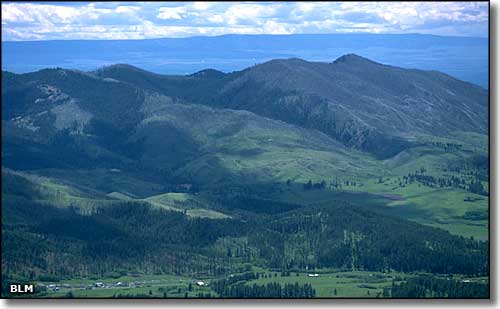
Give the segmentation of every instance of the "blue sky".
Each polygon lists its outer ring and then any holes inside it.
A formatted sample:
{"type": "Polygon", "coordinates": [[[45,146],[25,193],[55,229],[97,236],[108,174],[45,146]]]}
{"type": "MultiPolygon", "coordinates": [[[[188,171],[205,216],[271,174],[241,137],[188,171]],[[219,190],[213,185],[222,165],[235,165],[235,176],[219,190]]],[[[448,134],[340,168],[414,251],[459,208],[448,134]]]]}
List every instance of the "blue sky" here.
{"type": "Polygon", "coordinates": [[[362,32],[377,33],[420,33],[440,35],[476,36],[488,37],[488,2],[482,2],[94,2],[54,2],[16,3],[2,2],[2,41],[71,39],[141,39],[165,37],[184,37],[200,35],[245,34],[343,33],[362,32]]]}

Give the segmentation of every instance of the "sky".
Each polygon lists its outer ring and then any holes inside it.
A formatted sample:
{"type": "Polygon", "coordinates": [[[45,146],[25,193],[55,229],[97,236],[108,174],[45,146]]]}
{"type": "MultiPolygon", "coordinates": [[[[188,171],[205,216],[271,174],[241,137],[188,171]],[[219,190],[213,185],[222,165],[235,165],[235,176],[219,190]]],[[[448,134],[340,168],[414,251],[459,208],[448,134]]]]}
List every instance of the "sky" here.
{"type": "Polygon", "coordinates": [[[229,34],[286,34],[309,33],[418,33],[440,35],[488,37],[488,2],[482,2],[93,2],[15,2],[1,2],[2,41],[15,41],[81,39],[144,39],[166,37],[184,37],[204,35],[209,36],[229,34]]]}

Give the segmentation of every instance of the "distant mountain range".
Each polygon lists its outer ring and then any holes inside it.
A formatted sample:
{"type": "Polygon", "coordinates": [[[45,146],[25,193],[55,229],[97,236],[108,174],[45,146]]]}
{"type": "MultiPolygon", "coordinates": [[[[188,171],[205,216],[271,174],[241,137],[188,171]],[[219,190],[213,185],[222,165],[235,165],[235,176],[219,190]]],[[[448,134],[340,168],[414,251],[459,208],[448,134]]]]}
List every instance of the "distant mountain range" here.
{"type": "Polygon", "coordinates": [[[488,88],[488,38],[449,37],[415,34],[298,34],[296,35],[229,35],[210,37],[171,38],[147,40],[121,40],[108,41],[104,40],[7,42],[2,42],[2,69],[19,73],[30,72],[45,68],[63,67],[88,71],[106,65],[125,62],[153,72],[165,74],[189,74],[207,68],[216,69],[225,72],[240,70],[258,63],[262,63],[274,59],[284,59],[297,57],[311,61],[330,62],[343,54],[355,53],[379,62],[406,68],[414,68],[440,71],[465,81],[472,82],[485,88],[488,88]]]}

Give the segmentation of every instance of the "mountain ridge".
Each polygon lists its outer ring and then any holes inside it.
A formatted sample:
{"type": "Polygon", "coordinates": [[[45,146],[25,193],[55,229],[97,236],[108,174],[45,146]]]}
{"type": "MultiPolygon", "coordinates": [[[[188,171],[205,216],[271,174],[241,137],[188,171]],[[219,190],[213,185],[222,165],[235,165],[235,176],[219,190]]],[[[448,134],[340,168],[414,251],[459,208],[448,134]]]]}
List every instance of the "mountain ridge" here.
{"type": "MultiPolygon", "coordinates": [[[[355,54],[346,54],[329,63],[311,62],[296,58],[276,59],[238,71],[225,73],[210,68],[190,75],[163,75],[154,73],[129,65],[120,64],[104,67],[92,72],[78,72],[90,78],[94,77],[106,82],[126,82],[139,101],[130,105],[131,111],[121,109],[125,117],[138,107],[146,92],[155,92],[179,102],[206,105],[211,107],[248,110],[264,117],[283,121],[306,128],[316,129],[340,141],[345,145],[373,153],[382,158],[387,158],[412,145],[418,135],[446,135],[454,131],[467,131],[486,134],[487,92],[478,86],[458,80],[443,73],[394,67],[381,64],[355,54]]],[[[74,74],[79,71],[66,71],[58,69],[18,75],[9,75],[5,80],[29,80],[43,75],[48,83],[61,79],[58,83],[64,82],[65,74],[74,74]]],[[[110,84],[102,88],[120,88],[110,84]]],[[[111,97],[107,102],[115,102],[111,97]]]]}
{"type": "MultiPolygon", "coordinates": [[[[227,75],[248,70],[255,67],[266,66],[273,63],[284,64],[310,63],[313,64],[337,64],[342,63],[353,64],[357,64],[361,63],[382,66],[390,68],[396,68],[406,70],[417,71],[431,73],[437,73],[462,82],[472,86],[481,88],[486,91],[486,89],[480,86],[467,81],[464,81],[443,72],[435,70],[428,70],[413,68],[415,69],[404,68],[375,61],[365,57],[353,53],[349,53],[340,56],[330,62],[314,61],[309,61],[298,57],[282,58],[272,59],[261,63],[255,64],[242,70],[238,70],[227,73],[208,67],[189,74],[165,74],[152,72],[141,68],[141,67],[124,63],[118,63],[104,66],[95,70],[87,71],[90,73],[97,73],[101,71],[104,72],[109,69],[125,69],[147,73],[164,77],[184,77],[195,76],[199,73],[205,71],[214,71],[227,75]]],[[[8,71],[4,71],[13,74],[20,74],[8,71]]],[[[21,73],[25,75],[30,73],[21,73]]]]}
{"type": "MultiPolygon", "coordinates": [[[[193,103],[226,108],[249,110],[266,117],[278,119],[307,127],[311,126],[344,141],[346,145],[353,146],[366,150],[374,147],[365,145],[368,141],[364,139],[363,134],[390,135],[397,139],[406,134],[420,133],[433,135],[440,132],[444,134],[463,128],[469,131],[485,133],[488,126],[483,120],[487,110],[487,92],[478,86],[458,80],[448,75],[437,72],[400,68],[381,64],[353,54],[345,55],[330,63],[310,62],[298,58],[272,60],[243,70],[222,75],[203,81],[190,79],[195,75],[185,77],[164,75],[153,81],[155,74],[141,81],[143,87],[193,103]],[[426,121],[421,118],[422,113],[426,117],[438,119],[426,121]],[[447,113],[451,112],[452,117],[451,122],[447,113]]],[[[102,76],[112,77],[120,79],[116,74],[102,72],[102,76]]],[[[131,80],[129,76],[121,80],[131,80]]]]}

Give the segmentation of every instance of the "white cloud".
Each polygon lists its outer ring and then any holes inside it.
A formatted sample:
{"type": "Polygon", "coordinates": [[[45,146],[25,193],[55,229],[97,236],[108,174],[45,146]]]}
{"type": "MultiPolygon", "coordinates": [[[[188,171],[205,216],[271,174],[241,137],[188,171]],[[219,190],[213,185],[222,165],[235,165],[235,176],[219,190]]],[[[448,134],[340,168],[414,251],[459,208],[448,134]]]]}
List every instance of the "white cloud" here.
{"type": "Polygon", "coordinates": [[[30,14],[25,10],[23,6],[19,6],[14,4],[3,4],[2,2],[2,23],[13,22],[30,22],[34,21],[30,14]]]}
{"type": "Polygon", "coordinates": [[[213,6],[213,4],[209,2],[203,2],[199,1],[201,2],[194,2],[193,4],[193,8],[196,10],[206,10],[213,6]]]}
{"type": "Polygon", "coordinates": [[[118,6],[117,8],[116,6],[115,12],[120,13],[127,13],[129,14],[134,13],[142,9],[138,6],[118,6]]]}
{"type": "Polygon", "coordinates": [[[277,4],[268,5],[254,4],[249,4],[245,3],[243,4],[235,4],[230,6],[224,13],[225,19],[229,25],[236,25],[242,23],[246,24],[251,23],[259,24],[262,19],[273,17],[277,10],[277,4]]]}
{"type": "Polygon", "coordinates": [[[438,20],[451,22],[461,22],[465,21],[474,22],[487,22],[487,4],[480,6],[473,2],[383,2],[379,3],[359,2],[344,2],[339,6],[343,10],[368,14],[374,14],[386,20],[389,25],[398,25],[402,27],[409,28],[438,20]],[[470,14],[471,10],[479,11],[479,15],[470,14]]]}
{"type": "Polygon", "coordinates": [[[44,35],[31,32],[20,31],[15,29],[3,29],[2,28],[3,36],[8,35],[8,36],[17,38],[19,40],[40,40],[44,38],[44,35]]]}
{"type": "Polygon", "coordinates": [[[207,19],[209,22],[216,23],[222,23],[224,22],[224,18],[223,16],[218,14],[213,14],[215,15],[211,15],[207,17],[207,19]]]}
{"type": "Polygon", "coordinates": [[[298,10],[302,12],[307,13],[312,11],[317,7],[317,3],[311,2],[298,2],[297,5],[296,4],[298,10]]]}
{"type": "Polygon", "coordinates": [[[41,23],[70,23],[79,19],[86,20],[93,20],[104,14],[109,14],[114,11],[110,9],[97,8],[93,5],[89,5],[80,7],[56,5],[39,4],[29,3],[2,3],[2,20],[9,22],[15,22],[20,23],[24,22],[41,23]]]}
{"type": "Polygon", "coordinates": [[[186,16],[187,10],[185,7],[163,7],[158,10],[159,12],[157,16],[158,19],[182,19],[185,14],[186,16]]]}
{"type": "Polygon", "coordinates": [[[263,28],[263,33],[270,34],[290,34],[294,33],[294,29],[295,30],[293,26],[285,23],[280,23],[273,20],[269,20],[264,23],[263,28]]]}
{"type": "Polygon", "coordinates": [[[82,3],[84,2],[47,4],[39,3],[13,3],[2,3],[2,32],[4,40],[117,38],[146,38],[168,36],[177,37],[197,35],[217,35],[233,33],[259,34],[322,33],[355,32],[394,33],[415,32],[441,34],[486,36],[488,25],[488,4],[475,2],[167,2],[142,2],[124,3],[104,2],[82,3]]]}

